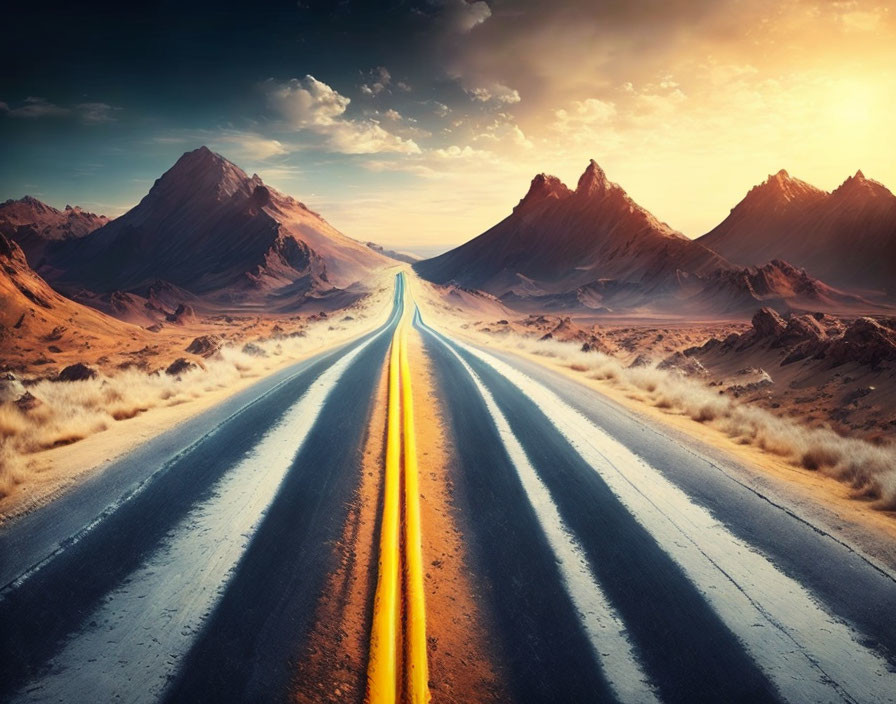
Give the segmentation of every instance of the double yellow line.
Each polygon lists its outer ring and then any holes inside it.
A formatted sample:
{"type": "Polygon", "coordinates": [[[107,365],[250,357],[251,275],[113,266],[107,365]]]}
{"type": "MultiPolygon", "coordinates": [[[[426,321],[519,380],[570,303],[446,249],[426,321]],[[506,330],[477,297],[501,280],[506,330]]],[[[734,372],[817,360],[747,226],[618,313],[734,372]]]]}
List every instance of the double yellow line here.
{"type": "Polygon", "coordinates": [[[371,632],[368,670],[367,701],[371,704],[394,704],[399,701],[411,704],[426,704],[430,699],[428,672],[418,476],[411,379],[407,350],[411,305],[406,294],[405,310],[393,336],[390,354],[384,492],[377,581],[371,632]],[[402,493],[402,463],[404,484],[402,493]]]}

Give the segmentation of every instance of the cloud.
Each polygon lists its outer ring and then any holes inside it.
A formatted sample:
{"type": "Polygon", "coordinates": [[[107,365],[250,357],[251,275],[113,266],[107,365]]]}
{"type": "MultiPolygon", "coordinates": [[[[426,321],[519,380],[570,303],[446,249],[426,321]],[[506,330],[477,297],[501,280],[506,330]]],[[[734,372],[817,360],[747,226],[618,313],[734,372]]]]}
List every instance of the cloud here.
{"type": "Polygon", "coordinates": [[[238,132],[234,133],[226,133],[219,136],[216,141],[235,147],[241,158],[247,158],[261,160],[265,160],[275,156],[280,156],[290,153],[289,149],[276,139],[271,139],[252,133],[238,132]]]}
{"type": "Polygon", "coordinates": [[[475,149],[468,145],[461,147],[454,145],[448,147],[436,149],[430,152],[434,157],[444,160],[470,159],[475,158],[492,158],[494,155],[490,152],[483,150],[475,149]]]}
{"type": "Polygon", "coordinates": [[[475,100],[482,102],[493,102],[501,104],[512,104],[519,103],[521,99],[518,91],[500,83],[495,82],[485,86],[479,86],[466,89],[466,92],[475,100]]]}
{"type": "Polygon", "coordinates": [[[329,146],[336,151],[345,154],[367,154],[389,152],[408,154],[417,154],[421,151],[418,145],[411,139],[404,139],[385,130],[376,122],[372,120],[337,121],[327,128],[326,133],[329,146]]]}
{"type": "Polygon", "coordinates": [[[5,102],[0,102],[0,112],[14,118],[31,119],[38,119],[48,117],[74,117],[80,119],[83,123],[91,125],[108,123],[117,121],[113,113],[122,109],[121,108],[99,102],[87,102],[78,104],[73,107],[66,107],[55,104],[42,97],[28,96],[18,107],[11,107],[5,102]]]}
{"type": "Polygon", "coordinates": [[[492,14],[489,6],[485,1],[468,2],[464,0],[442,0],[439,15],[443,21],[446,28],[450,31],[461,33],[467,33],[477,26],[485,22],[492,14]]]}
{"type": "Polygon", "coordinates": [[[391,81],[391,74],[385,67],[379,66],[371,72],[371,80],[367,83],[361,85],[360,89],[363,94],[372,97],[388,91],[391,81]]]}
{"type": "Polygon", "coordinates": [[[326,84],[307,74],[304,79],[291,79],[285,82],[278,82],[270,78],[262,84],[268,107],[290,127],[297,130],[307,130],[324,138],[327,147],[337,152],[347,154],[364,154],[386,152],[413,154],[421,152],[419,147],[412,139],[404,139],[384,129],[376,120],[370,118],[358,119],[347,118],[344,114],[351,101],[326,84]]]}
{"type": "Polygon", "coordinates": [[[616,116],[616,106],[611,102],[607,102],[594,98],[590,98],[580,101],[574,101],[569,109],[559,109],[555,111],[555,121],[552,126],[558,130],[581,129],[582,127],[607,124],[616,116]]]}
{"type": "Polygon", "coordinates": [[[114,116],[114,112],[122,109],[105,103],[97,102],[91,102],[78,104],[76,110],[80,116],[82,121],[89,124],[99,124],[115,122],[117,118],[114,116]]]}
{"type": "Polygon", "coordinates": [[[340,94],[329,86],[310,75],[306,75],[304,79],[291,79],[283,83],[270,79],[264,82],[262,87],[266,95],[268,106],[291,126],[295,128],[318,127],[332,125],[336,119],[342,116],[350,103],[350,99],[340,94]]]}
{"type": "Polygon", "coordinates": [[[71,110],[54,104],[41,97],[28,96],[20,106],[11,109],[6,102],[0,103],[0,110],[11,117],[17,118],[32,119],[47,117],[64,116],[70,114],[71,110]]]}
{"type": "Polygon", "coordinates": [[[253,132],[229,129],[209,130],[203,129],[177,130],[179,131],[153,136],[152,141],[158,144],[205,144],[223,153],[234,161],[241,162],[254,160],[261,161],[291,153],[295,148],[278,141],[253,132]]]}

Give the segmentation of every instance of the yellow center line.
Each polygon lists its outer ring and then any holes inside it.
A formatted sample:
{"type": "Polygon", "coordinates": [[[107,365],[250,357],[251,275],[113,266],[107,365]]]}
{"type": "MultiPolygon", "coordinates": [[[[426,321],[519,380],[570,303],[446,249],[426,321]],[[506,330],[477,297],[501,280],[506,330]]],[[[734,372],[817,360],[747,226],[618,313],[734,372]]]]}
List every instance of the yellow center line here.
{"type": "Polygon", "coordinates": [[[405,489],[405,536],[406,642],[406,700],[412,704],[426,704],[429,700],[425,605],[422,557],[422,538],[418,482],[418,469],[414,423],[412,388],[407,349],[408,330],[410,323],[407,318],[402,326],[400,353],[400,369],[402,375],[405,489]]]}
{"type": "Polygon", "coordinates": [[[404,311],[392,339],[389,364],[389,386],[383,510],[379,551],[378,574],[371,631],[368,670],[367,701],[371,704],[394,704],[400,700],[413,704],[429,703],[428,671],[422,553],[422,541],[418,481],[418,466],[414,426],[412,387],[406,346],[413,306],[406,286],[404,311]],[[401,534],[401,488],[402,453],[404,461],[404,541],[401,534]],[[401,579],[400,566],[404,565],[404,580],[401,579]]]}

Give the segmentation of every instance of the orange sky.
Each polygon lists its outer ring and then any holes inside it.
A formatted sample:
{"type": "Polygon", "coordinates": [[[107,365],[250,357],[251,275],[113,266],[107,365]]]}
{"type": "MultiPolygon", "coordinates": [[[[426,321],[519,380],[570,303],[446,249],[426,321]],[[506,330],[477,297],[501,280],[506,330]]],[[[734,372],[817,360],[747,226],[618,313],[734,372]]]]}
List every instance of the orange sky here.
{"type": "Polygon", "coordinates": [[[545,170],[573,185],[590,157],[598,160],[610,176],[661,219],[690,236],[699,236],[719,222],[750,187],[781,168],[822,188],[832,189],[860,167],[868,176],[896,188],[896,21],[886,3],[858,2],[721,2],[686,17],[650,25],[641,18],[623,17],[609,27],[582,21],[581,13],[545,13],[542,21],[501,29],[513,20],[496,12],[463,35],[461,47],[446,60],[460,84],[493,92],[509,91],[486,120],[458,114],[447,136],[450,147],[422,148],[419,154],[370,155],[363,167],[377,173],[405,172],[417,176],[408,187],[364,187],[355,201],[323,193],[316,204],[333,223],[355,237],[375,239],[394,246],[460,243],[503,218],[523,195],[533,174],[545,170]]]}

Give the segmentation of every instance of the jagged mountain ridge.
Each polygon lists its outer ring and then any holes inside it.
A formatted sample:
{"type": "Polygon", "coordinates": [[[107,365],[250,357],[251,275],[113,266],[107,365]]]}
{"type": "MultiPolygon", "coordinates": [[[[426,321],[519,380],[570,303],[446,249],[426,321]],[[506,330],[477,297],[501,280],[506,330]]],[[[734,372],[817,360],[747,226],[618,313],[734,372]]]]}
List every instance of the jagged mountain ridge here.
{"type": "Polygon", "coordinates": [[[31,196],[26,196],[17,200],[10,199],[0,205],[0,233],[17,243],[22,249],[31,267],[38,267],[50,243],[83,237],[110,222],[109,217],[88,212],[77,206],[66,205],[62,211],[56,209],[31,196]]]}
{"type": "MultiPolygon", "coordinates": [[[[481,289],[500,297],[506,304],[531,310],[584,308],[600,312],[640,309],[677,314],[742,314],[764,304],[782,311],[808,309],[839,310],[872,306],[868,301],[832,287],[783,260],[764,260],[755,266],[737,266],[664,224],[635,202],[592,160],[573,191],[552,175],[538,174],[510,216],[482,235],[442,255],[414,265],[420,274],[436,283],[450,282],[481,289]]],[[[823,192],[781,171],[748,195],[751,207],[786,217],[791,203],[822,198],[823,192]]]]}
{"type": "Polygon", "coordinates": [[[833,285],[861,291],[896,293],[896,197],[882,184],[866,177],[860,170],[829,193],[792,177],[782,170],[751,190],[721,223],[697,241],[737,264],[756,266],[774,258],[783,259],[807,270],[809,274],[833,285]]]}
{"type": "Polygon", "coordinates": [[[559,293],[599,280],[609,279],[658,289],[673,283],[679,272],[698,274],[731,267],[724,259],[669,227],[633,201],[620,186],[608,180],[603,170],[592,159],[573,192],[555,177],[541,173],[533,179],[529,191],[508,217],[483,234],[453,250],[414,266],[421,275],[437,283],[453,281],[498,295],[508,294],[559,293]]]}

